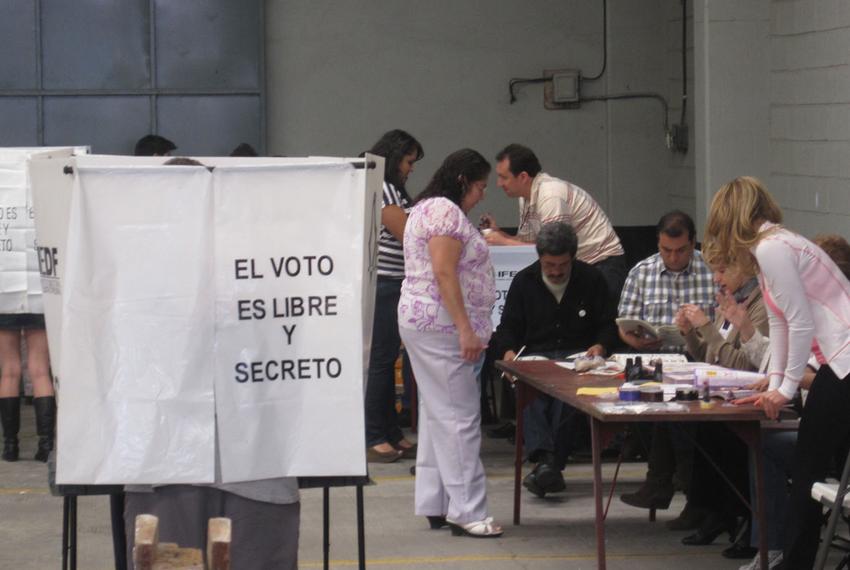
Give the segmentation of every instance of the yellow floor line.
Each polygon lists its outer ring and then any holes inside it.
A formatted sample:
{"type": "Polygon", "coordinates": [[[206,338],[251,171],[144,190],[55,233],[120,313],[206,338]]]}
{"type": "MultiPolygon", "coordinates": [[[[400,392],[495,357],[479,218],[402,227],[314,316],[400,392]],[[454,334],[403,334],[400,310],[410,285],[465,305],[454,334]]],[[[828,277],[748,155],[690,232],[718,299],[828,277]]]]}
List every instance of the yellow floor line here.
{"type": "Polygon", "coordinates": [[[0,488],[0,495],[26,495],[30,494],[37,495],[45,495],[49,494],[49,489],[45,488],[28,488],[24,487],[18,488],[11,487],[9,488],[0,488]]]}
{"type": "MultiPolygon", "coordinates": [[[[646,473],[646,468],[642,467],[639,469],[632,469],[626,470],[621,468],[618,479],[642,479],[646,473]]],[[[414,477],[411,475],[399,475],[395,476],[373,476],[372,479],[376,482],[386,482],[412,480],[414,477]]],[[[565,479],[585,479],[592,480],[592,472],[583,474],[572,472],[568,469],[564,473],[565,479]]],[[[496,473],[487,475],[487,480],[498,480],[513,479],[514,475],[512,473],[496,473]]],[[[611,477],[607,474],[603,472],[603,481],[609,481],[611,477]]]]}
{"type": "MultiPolygon", "coordinates": [[[[596,553],[585,553],[573,555],[478,555],[431,557],[385,558],[367,560],[367,566],[412,566],[428,564],[438,564],[454,562],[502,562],[513,561],[524,562],[547,561],[592,561],[596,559],[596,553]]],[[[646,553],[619,553],[606,555],[606,560],[621,560],[638,558],[647,559],[667,559],[698,556],[716,556],[716,552],[696,553],[677,551],[678,552],[646,553]]],[[[357,560],[330,560],[331,567],[346,566],[358,566],[357,560]]],[[[323,567],[323,561],[301,561],[298,566],[305,568],[318,568],[323,567]]]]}

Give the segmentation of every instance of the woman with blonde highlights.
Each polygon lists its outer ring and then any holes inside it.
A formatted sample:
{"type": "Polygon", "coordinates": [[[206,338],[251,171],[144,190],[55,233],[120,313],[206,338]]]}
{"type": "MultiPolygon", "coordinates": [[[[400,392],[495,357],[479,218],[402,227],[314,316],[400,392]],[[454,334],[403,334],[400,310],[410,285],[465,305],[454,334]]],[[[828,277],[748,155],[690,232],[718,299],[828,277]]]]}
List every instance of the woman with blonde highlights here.
{"type": "Polygon", "coordinates": [[[820,366],[813,382],[802,417],[794,459],[793,480],[784,557],[787,568],[811,568],[819,541],[821,506],[808,496],[813,482],[824,479],[831,460],[836,453],[846,454],[850,444],[850,331],[850,283],[832,259],[819,247],[807,239],[781,226],[781,211],[774,200],[759,181],[750,177],[740,177],[724,185],[713,198],[706,229],[704,248],[709,259],[723,259],[731,266],[756,269],[768,313],[770,334],[769,388],[765,393],[738,401],[762,406],[768,417],[775,418],[796,392],[810,355],[814,354],[820,366]]]}

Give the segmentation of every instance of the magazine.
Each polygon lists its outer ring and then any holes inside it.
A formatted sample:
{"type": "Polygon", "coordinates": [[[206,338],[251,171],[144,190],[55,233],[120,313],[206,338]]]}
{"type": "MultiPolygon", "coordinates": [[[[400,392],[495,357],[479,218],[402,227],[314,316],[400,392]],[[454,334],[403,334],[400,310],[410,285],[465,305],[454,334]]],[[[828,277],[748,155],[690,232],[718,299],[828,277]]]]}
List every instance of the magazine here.
{"type": "Polygon", "coordinates": [[[681,346],[685,345],[685,340],[678,328],[674,325],[666,325],[654,326],[647,322],[640,319],[626,318],[617,318],[616,323],[623,331],[633,333],[648,339],[660,339],[662,346],[681,346]]]}

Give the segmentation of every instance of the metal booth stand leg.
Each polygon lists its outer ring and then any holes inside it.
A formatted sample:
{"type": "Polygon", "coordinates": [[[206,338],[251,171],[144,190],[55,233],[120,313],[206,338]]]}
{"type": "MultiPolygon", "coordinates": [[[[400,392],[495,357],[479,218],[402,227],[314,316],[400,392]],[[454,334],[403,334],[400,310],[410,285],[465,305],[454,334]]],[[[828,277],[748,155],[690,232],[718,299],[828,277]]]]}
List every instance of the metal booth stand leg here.
{"type": "Polygon", "coordinates": [[[124,514],[124,501],[125,497],[124,493],[113,493],[109,495],[113,549],[115,565],[115,570],[126,570],[127,565],[126,552],[127,554],[126,532],[123,514],[124,514]]]}
{"type": "Polygon", "coordinates": [[[326,485],[323,489],[323,566],[324,570],[329,570],[329,552],[330,548],[329,533],[329,487],[326,485]]]}
{"type": "Polygon", "coordinates": [[[63,500],[62,541],[62,570],[76,570],[77,528],[77,495],[66,495],[63,500]]]}
{"type": "MultiPolygon", "coordinates": [[[[363,485],[358,483],[356,486],[357,532],[358,552],[358,565],[360,570],[365,570],[366,566],[365,555],[365,537],[363,485]]],[[[329,553],[330,549],[329,530],[329,487],[324,485],[323,490],[323,566],[324,570],[329,570],[329,553]]]]}
{"type": "Polygon", "coordinates": [[[356,487],[357,521],[358,545],[358,558],[360,570],[365,570],[366,566],[365,557],[365,535],[364,512],[363,485],[359,483],[356,487]]]}

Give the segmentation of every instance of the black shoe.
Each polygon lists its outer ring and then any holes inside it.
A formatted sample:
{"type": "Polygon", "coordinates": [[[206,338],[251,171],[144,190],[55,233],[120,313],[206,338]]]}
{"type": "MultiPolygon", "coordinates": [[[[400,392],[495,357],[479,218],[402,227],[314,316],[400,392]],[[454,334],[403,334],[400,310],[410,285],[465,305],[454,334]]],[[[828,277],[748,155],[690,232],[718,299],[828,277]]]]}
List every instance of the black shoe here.
{"type": "Polygon", "coordinates": [[[56,416],[56,402],[54,396],[34,398],[33,402],[35,411],[36,421],[36,429],[39,437],[37,450],[34,459],[41,462],[47,462],[48,457],[54,446],[54,439],[56,416]]]}
{"type": "Polygon", "coordinates": [[[752,559],[757,554],[758,550],[757,548],[753,547],[739,541],[722,551],[722,556],[729,559],[752,559]]]}
{"type": "Polygon", "coordinates": [[[725,558],[734,559],[752,559],[758,551],[758,549],[750,546],[750,521],[749,517],[742,517],[734,533],[734,542],[732,546],[723,550],[722,554],[725,558]]]}
{"type": "Polygon", "coordinates": [[[715,539],[725,532],[729,533],[731,542],[734,531],[734,524],[727,520],[717,513],[711,512],[706,518],[698,530],[694,533],[683,538],[681,542],[685,545],[708,545],[714,542],[715,539]]]}
{"type": "Polygon", "coordinates": [[[19,455],[18,435],[20,426],[20,397],[10,397],[8,398],[0,398],[0,423],[2,426],[4,441],[2,456],[2,460],[10,462],[18,461],[19,455]]]}
{"type": "Polygon", "coordinates": [[[537,483],[534,470],[525,476],[522,483],[525,488],[533,494],[539,498],[545,498],[545,491],[537,483]]]}
{"type": "Polygon", "coordinates": [[[426,517],[429,522],[430,528],[433,530],[437,530],[448,526],[445,516],[428,516],[426,517]]]}
{"type": "Polygon", "coordinates": [[[671,484],[663,484],[654,482],[647,480],[639,490],[633,493],[626,493],[621,495],[621,500],[628,505],[640,508],[651,509],[667,509],[671,503],[674,492],[671,484]]]}
{"type": "Polygon", "coordinates": [[[515,425],[511,422],[507,422],[502,425],[496,428],[491,429],[487,431],[487,436],[491,438],[498,439],[503,439],[508,438],[514,436],[515,432],[515,425]]]}
{"type": "Polygon", "coordinates": [[[534,470],[523,479],[523,486],[532,493],[540,498],[544,498],[547,493],[553,493],[563,491],[566,487],[562,473],[553,466],[547,463],[541,463],[536,466],[534,470]]]}
{"type": "Polygon", "coordinates": [[[691,502],[687,502],[684,508],[677,518],[668,521],[664,524],[668,530],[678,531],[685,530],[691,530],[698,529],[707,515],[708,511],[698,507],[692,506],[691,502]]]}

